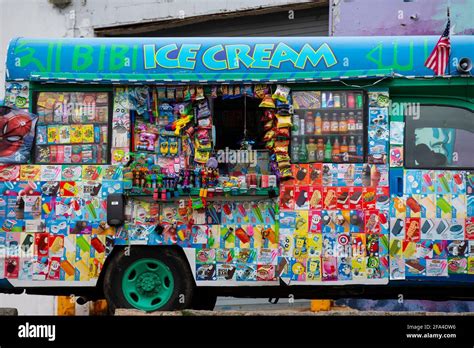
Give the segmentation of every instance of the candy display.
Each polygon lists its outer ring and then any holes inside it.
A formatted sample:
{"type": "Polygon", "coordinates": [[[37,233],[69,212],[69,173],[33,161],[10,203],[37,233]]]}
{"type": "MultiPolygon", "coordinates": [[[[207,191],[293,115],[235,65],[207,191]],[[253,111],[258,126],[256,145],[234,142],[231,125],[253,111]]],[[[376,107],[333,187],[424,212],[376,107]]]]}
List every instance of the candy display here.
{"type": "Polygon", "coordinates": [[[39,92],[36,104],[36,110],[38,117],[36,144],[35,157],[36,163],[80,163],[103,164],[108,162],[108,130],[109,108],[109,95],[105,93],[96,93],[39,92]]]}

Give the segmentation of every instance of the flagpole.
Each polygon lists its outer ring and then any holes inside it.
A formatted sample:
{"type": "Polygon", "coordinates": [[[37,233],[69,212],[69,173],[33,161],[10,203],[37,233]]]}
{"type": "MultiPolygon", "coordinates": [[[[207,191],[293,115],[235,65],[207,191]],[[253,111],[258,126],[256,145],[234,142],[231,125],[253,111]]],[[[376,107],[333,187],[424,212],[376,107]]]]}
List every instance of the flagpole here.
{"type": "MultiPolygon", "coordinates": [[[[451,73],[451,48],[449,49],[448,64],[448,74],[450,77],[451,73]]],[[[450,1],[448,1],[447,13],[448,21],[450,21],[450,5],[449,7],[450,1]]],[[[451,27],[450,25],[449,31],[451,31],[451,27]]],[[[450,33],[448,33],[448,34],[450,38],[450,33]]]]}

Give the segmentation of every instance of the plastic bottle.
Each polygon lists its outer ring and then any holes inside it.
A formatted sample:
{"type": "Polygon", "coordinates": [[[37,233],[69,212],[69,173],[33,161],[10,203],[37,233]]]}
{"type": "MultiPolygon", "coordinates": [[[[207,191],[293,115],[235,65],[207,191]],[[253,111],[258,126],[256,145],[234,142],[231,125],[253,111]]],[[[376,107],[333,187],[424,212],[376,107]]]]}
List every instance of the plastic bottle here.
{"type": "Polygon", "coordinates": [[[322,108],[326,108],[327,107],[326,94],[327,93],[322,92],[321,102],[321,106],[322,108]]]}
{"type": "Polygon", "coordinates": [[[358,108],[362,108],[363,106],[363,98],[362,94],[358,93],[356,96],[356,107],[358,108]]]}
{"type": "Polygon", "coordinates": [[[342,113],[339,120],[339,133],[347,133],[348,131],[348,125],[347,120],[345,114],[346,113],[342,113]]]}
{"type": "Polygon", "coordinates": [[[356,146],[354,138],[354,136],[350,136],[350,142],[349,140],[348,150],[349,154],[354,155],[356,154],[357,150],[356,151],[356,146]]]}
{"type": "Polygon", "coordinates": [[[342,92],[341,95],[341,108],[347,108],[347,94],[344,92],[342,92]]]}
{"type": "Polygon", "coordinates": [[[334,106],[334,102],[332,93],[330,91],[329,96],[327,102],[327,107],[329,108],[333,108],[334,106]]]}
{"type": "Polygon", "coordinates": [[[344,136],[342,142],[340,146],[340,152],[342,156],[342,161],[347,162],[349,159],[349,150],[347,142],[347,140],[346,136],[344,136]]]}
{"type": "Polygon", "coordinates": [[[334,96],[334,107],[336,108],[340,108],[341,106],[340,94],[339,93],[335,93],[334,96]]]}
{"type": "Polygon", "coordinates": [[[304,117],[301,117],[300,120],[299,135],[304,135],[305,133],[305,121],[304,117]]]}
{"type": "Polygon", "coordinates": [[[318,135],[322,134],[322,119],[320,114],[319,111],[316,115],[315,120],[315,124],[314,122],[315,128],[315,134],[318,135]]]}
{"type": "Polygon", "coordinates": [[[362,137],[360,136],[357,138],[356,151],[357,156],[363,156],[363,148],[362,137]]]}
{"type": "Polygon", "coordinates": [[[291,148],[291,160],[294,164],[295,163],[299,162],[299,152],[298,139],[297,137],[293,137],[292,139],[291,148]]]}
{"type": "Polygon", "coordinates": [[[354,132],[356,129],[356,123],[355,119],[354,114],[353,112],[349,112],[349,115],[347,121],[348,132],[354,132]]]}
{"type": "Polygon", "coordinates": [[[339,124],[338,122],[336,113],[334,113],[330,124],[330,132],[334,134],[339,132],[339,124]]]}
{"type": "Polygon", "coordinates": [[[348,93],[347,98],[347,107],[350,108],[355,108],[355,98],[353,93],[348,93]]]}
{"type": "Polygon", "coordinates": [[[307,148],[308,158],[308,162],[315,162],[317,159],[317,153],[316,155],[317,150],[317,146],[315,142],[315,139],[311,138],[310,137],[309,142],[306,146],[307,148]]]}
{"type": "Polygon", "coordinates": [[[295,114],[293,116],[293,122],[292,135],[299,135],[300,120],[299,115],[295,114]]]}
{"type": "Polygon", "coordinates": [[[331,131],[331,125],[330,121],[329,116],[326,112],[323,117],[322,124],[322,134],[329,134],[331,131]]]}
{"type": "Polygon", "coordinates": [[[324,161],[327,162],[331,162],[332,154],[332,147],[331,142],[329,136],[327,142],[325,146],[324,157],[324,161]]]}
{"type": "Polygon", "coordinates": [[[305,125],[306,129],[305,130],[305,134],[312,135],[314,134],[314,130],[315,124],[313,113],[310,111],[309,110],[306,114],[305,119],[305,125]]]}
{"type": "Polygon", "coordinates": [[[356,121],[356,130],[359,131],[363,131],[363,119],[362,112],[357,112],[356,121]]]}
{"type": "Polygon", "coordinates": [[[303,138],[300,146],[299,147],[299,155],[298,153],[299,162],[306,163],[308,160],[308,156],[305,139],[303,138]]]}
{"type": "Polygon", "coordinates": [[[322,162],[324,161],[325,151],[324,141],[323,138],[318,138],[317,149],[316,158],[318,162],[322,162]]]}
{"type": "Polygon", "coordinates": [[[339,141],[337,136],[336,138],[333,145],[332,150],[332,157],[334,162],[339,162],[340,160],[340,146],[339,141]]]}

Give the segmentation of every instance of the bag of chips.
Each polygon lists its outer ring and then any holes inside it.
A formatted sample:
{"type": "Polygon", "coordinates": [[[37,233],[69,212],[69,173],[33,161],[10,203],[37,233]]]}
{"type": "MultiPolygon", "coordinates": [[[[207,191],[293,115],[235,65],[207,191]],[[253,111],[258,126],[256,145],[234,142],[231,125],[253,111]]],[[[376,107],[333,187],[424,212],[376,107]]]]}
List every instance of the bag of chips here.
{"type": "Polygon", "coordinates": [[[277,88],[275,92],[273,93],[272,98],[280,101],[286,103],[288,103],[288,97],[290,90],[290,88],[286,86],[281,85],[277,85],[277,88]]]}
{"type": "Polygon", "coordinates": [[[277,127],[280,128],[288,128],[292,126],[291,117],[292,116],[283,116],[278,114],[276,115],[277,121],[277,127]]]}

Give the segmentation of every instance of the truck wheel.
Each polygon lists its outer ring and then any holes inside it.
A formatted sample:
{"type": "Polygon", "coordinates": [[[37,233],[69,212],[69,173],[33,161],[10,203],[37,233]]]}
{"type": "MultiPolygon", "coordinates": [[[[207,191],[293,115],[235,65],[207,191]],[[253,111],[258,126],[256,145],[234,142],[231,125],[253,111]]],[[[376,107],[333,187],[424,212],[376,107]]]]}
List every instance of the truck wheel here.
{"type": "Polygon", "coordinates": [[[212,311],[215,307],[217,299],[217,295],[211,291],[203,288],[195,287],[193,294],[193,300],[192,298],[191,308],[197,310],[208,310],[212,311]]]}
{"type": "Polygon", "coordinates": [[[140,247],[129,247],[130,254],[126,255],[125,250],[120,250],[108,266],[104,279],[104,294],[112,312],[117,308],[134,308],[149,312],[156,311],[177,310],[191,307],[192,291],[194,287],[194,281],[187,262],[177,249],[140,247]]]}

